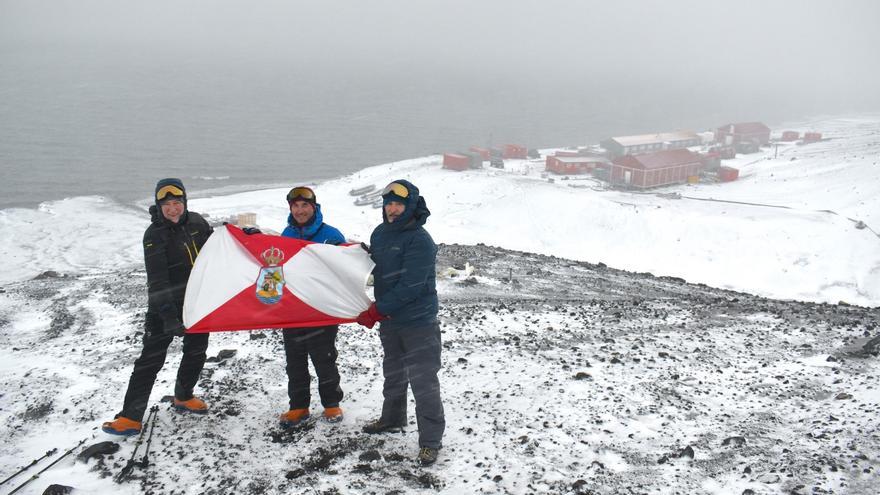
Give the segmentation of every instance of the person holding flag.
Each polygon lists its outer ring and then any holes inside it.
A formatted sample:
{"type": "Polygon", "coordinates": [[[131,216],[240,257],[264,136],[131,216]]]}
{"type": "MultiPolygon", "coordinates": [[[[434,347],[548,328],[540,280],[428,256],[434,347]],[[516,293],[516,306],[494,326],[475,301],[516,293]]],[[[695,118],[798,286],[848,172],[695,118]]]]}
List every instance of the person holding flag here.
{"type": "Polygon", "coordinates": [[[187,209],[186,191],[181,179],[167,178],[157,182],[154,193],[155,204],[149,207],[152,221],[144,233],[143,244],[147,280],[148,306],[145,318],[142,354],[135,362],[123,403],[122,411],[111,421],[103,423],[102,430],[107,433],[127,436],[139,433],[152,389],[158,373],[164,364],[168,348],[174,337],[183,337],[183,356],[178,370],[174,393],[173,408],[204,415],[208,408],[205,402],[192,394],[205,362],[209,334],[186,334],[182,321],[182,311],[188,279],[197,256],[213,230],[202,216],[187,209]]]}
{"type": "MultiPolygon", "coordinates": [[[[339,405],[343,397],[336,361],[338,354],[335,344],[338,332],[337,324],[319,327],[297,328],[286,328],[282,329],[288,379],[289,410],[280,417],[281,425],[285,427],[296,426],[310,418],[310,377],[307,361],[312,361],[318,381],[318,390],[323,409],[323,419],[334,424],[343,420],[343,412],[339,405]]],[[[298,186],[291,189],[286,197],[289,207],[288,224],[281,236],[309,241],[337,245],[345,243],[346,239],[338,229],[324,222],[320,204],[316,203],[316,195],[310,187],[298,186]]]]}
{"type": "Polygon", "coordinates": [[[379,335],[383,349],[384,401],[380,418],[365,425],[363,431],[370,434],[398,431],[407,424],[407,388],[411,387],[415,402],[420,447],[417,459],[423,467],[436,462],[445,428],[445,419],[437,374],[441,366],[441,336],[437,318],[438,302],[435,280],[437,247],[424,227],[430,212],[417,187],[405,180],[396,180],[383,189],[383,222],[372,231],[370,246],[371,258],[376,263],[373,271],[375,302],[358,316],[357,322],[371,329],[380,320],[379,335]]]}

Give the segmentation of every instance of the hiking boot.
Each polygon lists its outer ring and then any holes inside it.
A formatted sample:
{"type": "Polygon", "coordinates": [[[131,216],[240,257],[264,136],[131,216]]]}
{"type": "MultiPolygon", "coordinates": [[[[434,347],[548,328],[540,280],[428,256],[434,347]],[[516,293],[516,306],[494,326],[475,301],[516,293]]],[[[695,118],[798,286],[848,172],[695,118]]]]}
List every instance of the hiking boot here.
{"type": "Polygon", "coordinates": [[[102,427],[102,431],[109,434],[125,436],[131,436],[140,433],[142,428],[142,423],[120,416],[118,416],[115,420],[103,423],[102,427]]]}
{"type": "Polygon", "coordinates": [[[439,450],[434,448],[428,447],[421,447],[417,456],[417,460],[421,466],[429,466],[435,463],[438,457],[439,450]]]}
{"type": "Polygon", "coordinates": [[[305,408],[300,409],[292,409],[281,415],[280,420],[281,426],[287,428],[297,426],[310,418],[309,409],[305,408]]]}
{"type": "Polygon", "coordinates": [[[338,407],[329,407],[324,409],[323,416],[324,420],[330,423],[337,423],[343,421],[343,412],[341,408],[337,406],[338,407]]]}
{"type": "Polygon", "coordinates": [[[185,401],[178,400],[175,396],[173,403],[173,407],[177,410],[183,412],[190,412],[198,414],[206,414],[208,410],[207,404],[201,399],[194,397],[185,401]]]}
{"type": "Polygon", "coordinates": [[[403,430],[405,423],[390,423],[380,418],[364,425],[362,429],[363,432],[369,434],[378,434],[388,432],[399,432],[403,430]]]}

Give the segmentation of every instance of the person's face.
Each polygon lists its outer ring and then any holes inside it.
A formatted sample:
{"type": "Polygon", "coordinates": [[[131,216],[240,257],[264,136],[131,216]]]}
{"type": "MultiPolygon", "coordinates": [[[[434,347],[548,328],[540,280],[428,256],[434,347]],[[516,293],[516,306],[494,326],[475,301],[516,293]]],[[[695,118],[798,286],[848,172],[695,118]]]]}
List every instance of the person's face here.
{"type": "Polygon", "coordinates": [[[168,220],[174,223],[178,223],[185,209],[183,201],[175,199],[169,199],[161,202],[161,210],[164,217],[168,220]]]}
{"type": "Polygon", "coordinates": [[[297,200],[290,204],[290,210],[293,217],[296,222],[301,225],[304,224],[310,220],[314,214],[315,210],[313,205],[309,202],[301,200],[297,200]]]}
{"type": "Polygon", "coordinates": [[[388,223],[392,223],[403,214],[405,210],[405,206],[402,202],[392,201],[384,205],[384,210],[388,223]]]}

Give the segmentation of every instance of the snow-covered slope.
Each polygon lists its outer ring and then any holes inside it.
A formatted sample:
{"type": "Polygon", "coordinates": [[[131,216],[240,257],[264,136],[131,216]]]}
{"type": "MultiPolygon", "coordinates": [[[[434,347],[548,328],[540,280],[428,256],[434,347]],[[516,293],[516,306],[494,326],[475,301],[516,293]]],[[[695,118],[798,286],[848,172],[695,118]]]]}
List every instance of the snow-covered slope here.
{"type": "MultiPolygon", "coordinates": [[[[443,269],[470,263],[478,267],[471,278],[439,279],[444,350],[441,384],[448,425],[439,462],[428,469],[416,466],[417,435],[412,402],[407,432],[371,437],[360,428],[380,412],[382,350],[376,333],[355,325],[342,325],[338,345],[346,419],[338,425],[316,422],[298,430],[280,431],[276,420],[287,404],[284,354],[278,332],[213,333],[207,355],[236,351],[230,359],[208,363],[196,390],[212,407],[206,416],[181,415],[160,400],[172,391],[181,344],[173,344],[150,401],[159,406],[148,468],[137,468],[126,483],[112,482],[132,453],[135,439],[121,440],[96,430],[118,410],[139,342],[144,299],[143,272],[119,272],[87,277],[52,278],[11,285],[0,296],[0,367],[2,374],[0,416],[0,473],[10,473],[51,449],[111,440],[122,444],[119,453],[87,464],[64,460],[21,493],[38,494],[51,482],[75,486],[81,493],[332,494],[479,493],[546,494],[699,493],[726,495],[785,493],[876,494],[880,449],[875,417],[880,409],[880,361],[869,355],[849,353],[880,328],[880,314],[867,308],[776,301],[566,260],[495,248],[442,246],[438,265],[443,269]]],[[[321,411],[313,394],[313,413],[321,411]]]]}
{"type": "MultiPolygon", "coordinates": [[[[589,178],[543,178],[543,160],[507,160],[505,170],[489,169],[455,172],[441,169],[439,155],[365,168],[361,172],[317,185],[317,193],[327,220],[353,239],[365,240],[382,215],[370,206],[355,206],[347,191],[370,183],[381,187],[396,178],[408,178],[421,189],[433,214],[427,226],[437,242],[490,245],[605,264],[621,269],[682,277],[686,280],[776,298],[880,306],[880,239],[873,231],[880,232],[880,119],[848,118],[797,123],[785,128],[822,131],[828,140],[807,145],[786,144],[770,149],[723,162],[742,169],[739,182],[669,187],[643,194],[605,189],[589,178]],[[869,228],[856,229],[856,221],[863,221],[869,228]],[[683,198],[672,200],[672,191],[683,198]]],[[[125,261],[137,266],[140,236],[147,223],[147,216],[93,197],[46,204],[39,210],[5,210],[0,213],[0,253],[8,261],[0,271],[1,281],[22,280],[49,269],[64,272],[105,269],[125,261]]],[[[286,220],[285,188],[191,200],[191,208],[216,218],[254,211],[261,226],[281,231],[286,220]]]]}

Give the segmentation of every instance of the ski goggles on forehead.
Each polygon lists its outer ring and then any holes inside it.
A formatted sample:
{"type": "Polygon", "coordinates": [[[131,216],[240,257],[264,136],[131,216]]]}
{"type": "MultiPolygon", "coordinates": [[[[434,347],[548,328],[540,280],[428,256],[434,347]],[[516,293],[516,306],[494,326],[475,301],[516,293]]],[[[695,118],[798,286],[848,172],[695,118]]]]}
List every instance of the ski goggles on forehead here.
{"type": "Polygon", "coordinates": [[[184,191],[178,187],[173,185],[166,185],[158,190],[156,193],[156,199],[160,201],[164,199],[169,196],[176,196],[181,197],[185,196],[184,191]]]}
{"type": "Polygon", "coordinates": [[[382,192],[382,196],[390,194],[394,194],[402,198],[407,198],[409,195],[409,190],[403,185],[399,183],[393,182],[385,187],[382,192]]]}
{"type": "Polygon", "coordinates": [[[299,198],[307,200],[315,200],[315,194],[310,188],[306,187],[296,187],[291,189],[287,195],[287,200],[289,203],[299,198]]]}

